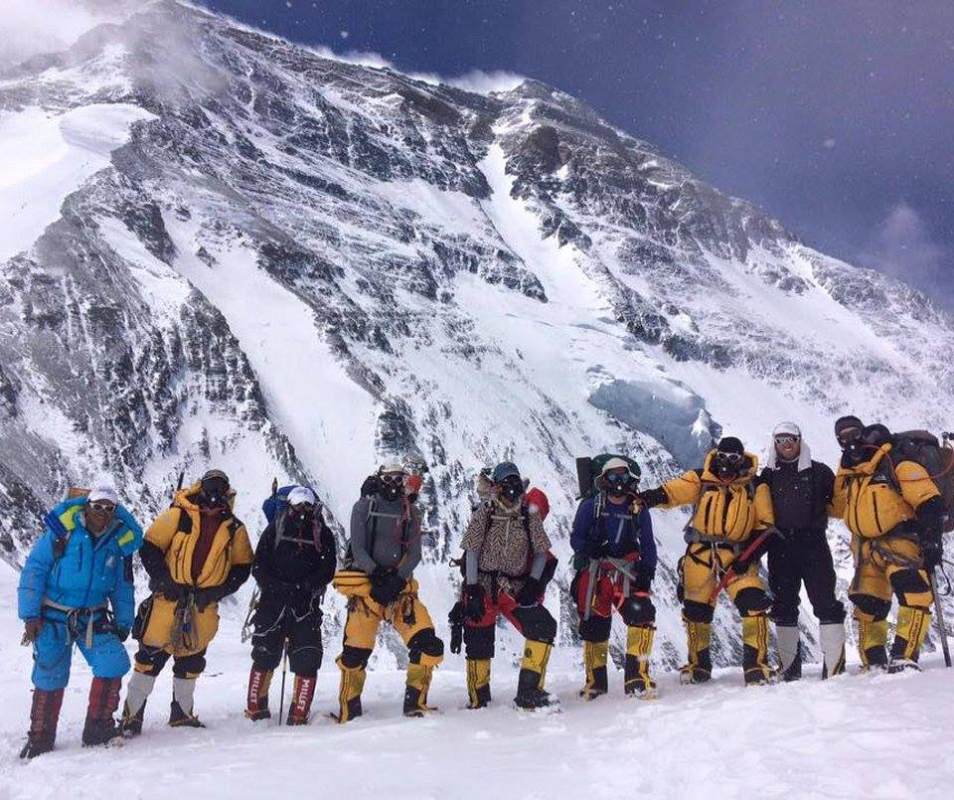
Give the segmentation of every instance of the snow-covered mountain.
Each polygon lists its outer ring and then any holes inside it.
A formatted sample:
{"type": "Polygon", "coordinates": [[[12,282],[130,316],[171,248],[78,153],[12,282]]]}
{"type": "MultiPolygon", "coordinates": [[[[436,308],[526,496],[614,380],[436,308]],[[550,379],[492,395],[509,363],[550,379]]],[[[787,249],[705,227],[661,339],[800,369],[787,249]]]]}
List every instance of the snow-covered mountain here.
{"type": "MultiPolygon", "coordinates": [[[[647,143],[613,127],[575,98],[529,79],[511,90],[480,94],[326,57],[175,0],[155,0],[119,23],[100,25],[61,54],[36,57],[0,77],[0,556],[16,564],[38,529],[39,516],[69,486],[110,474],[144,521],[165,505],[178,471],[194,476],[211,464],[227,469],[240,493],[238,509],[255,533],[272,476],[315,484],[335,521],[345,520],[364,475],[392,455],[419,459],[431,466],[423,497],[431,536],[422,589],[439,620],[453,601],[448,559],[456,554],[478,469],[507,457],[552,498],[551,533],[566,564],[575,490],[574,457],[612,447],[632,453],[644,466],[646,485],[696,463],[720,431],[738,435],[758,451],[779,419],[797,419],[821,456],[834,460],[831,419],[848,411],[896,426],[943,428],[954,399],[954,320],[906,285],[814,252],[757,209],[707,186],[647,143]]],[[[661,553],[659,661],[678,663],[684,647],[673,587],[684,515],[656,514],[661,553]]],[[[721,608],[714,652],[723,664],[740,647],[732,610],[721,608]]],[[[565,600],[553,591],[548,602],[570,619],[565,600]]]]}

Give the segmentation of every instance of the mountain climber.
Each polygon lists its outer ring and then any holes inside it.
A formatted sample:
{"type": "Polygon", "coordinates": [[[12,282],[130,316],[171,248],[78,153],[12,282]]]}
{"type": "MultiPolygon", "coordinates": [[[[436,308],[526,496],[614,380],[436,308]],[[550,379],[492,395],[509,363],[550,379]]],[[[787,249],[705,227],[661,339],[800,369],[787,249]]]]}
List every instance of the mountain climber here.
{"type": "Polygon", "coordinates": [[[766,484],[756,485],[758,458],[746,451],[738,437],[725,437],[707,454],[703,468],[689,471],[657,488],[639,493],[640,501],[648,508],[693,505],[693,512],[685,534],[688,547],[679,564],[680,581],[679,592],[687,632],[689,660],[681,669],[682,682],[699,684],[711,678],[710,637],[714,609],[719,591],[724,587],[742,616],[743,661],[744,678],[747,684],[765,683],[773,678],[773,672],[767,661],[768,628],[767,615],[771,602],[758,572],[758,564],[774,524],[771,494],[766,484]]]}
{"type": "Polygon", "coordinates": [[[403,709],[405,716],[418,717],[433,709],[426,704],[434,668],[443,661],[444,644],[437,636],[427,609],[418,597],[418,584],[412,574],[422,558],[421,515],[414,502],[420,489],[421,477],[397,463],[382,465],[364,484],[361,497],[352,509],[349,553],[345,568],[335,576],[334,587],[348,597],[348,610],[344,633],[344,645],[337,662],[341,672],[338,721],[344,723],[362,715],[361,696],[365,680],[367,664],[373,650],[378,629],[382,621],[390,622],[407,646],[409,659],[403,709]]]}
{"type": "Polygon", "coordinates": [[[28,740],[19,756],[29,759],[53,749],[61,705],[69,678],[74,642],[93,672],[82,739],[84,746],[104,744],[119,733],[112,717],[118,707],[122,677],[129,671],[130,661],[122,642],[127,638],[135,616],[132,555],[143,543],[143,530],[119,501],[116,490],[106,485],[58,504],[45,518],[45,531],[31,549],[20,576],[18,591],[19,616],[24,623],[23,643],[34,645],[33,685],[34,691],[28,740]]]}
{"type": "Polygon", "coordinates": [[[538,489],[533,497],[525,496],[525,485],[518,468],[512,462],[502,462],[492,470],[488,499],[477,505],[463,538],[465,583],[462,610],[464,621],[463,638],[466,650],[469,708],[482,708],[490,702],[490,667],[494,652],[496,619],[501,613],[526,637],[515,702],[521,708],[532,709],[551,705],[551,699],[544,686],[546,668],[557,629],[556,620],[541,603],[551,544],[544,529],[541,514],[545,497],[538,489]]]}
{"type": "Polygon", "coordinates": [[[196,680],[206,667],[206,651],[218,629],[218,602],[238,589],[250,575],[253,554],[245,526],[232,512],[235,495],[227,475],[220,470],[211,469],[197,483],[176,493],[171,507],[159,515],[147,531],[140,557],[150,579],[151,596],[140,607],[137,617],[137,637],[141,645],[135,656],[134,673],[129,682],[121,726],[125,736],[141,734],[145,704],[159,674],[171,656],[173,660],[173,696],[168,724],[174,727],[204,727],[194,712],[194,693],[196,680]]]}
{"type": "Polygon", "coordinates": [[[924,466],[912,460],[892,460],[892,433],[881,424],[864,426],[856,416],[846,416],[836,421],[835,434],[843,453],[835,483],[831,513],[845,522],[852,534],[852,546],[856,568],[849,592],[858,626],[858,642],[863,669],[886,668],[893,673],[908,668],[916,669],[919,652],[930,624],[933,596],[927,572],[942,562],[941,538],[943,503],[937,487],[924,466]],[[886,647],[892,592],[897,596],[900,608],[889,662],[886,647]]]}
{"type": "Polygon", "coordinates": [[[307,724],[323,653],[321,633],[322,614],[320,606],[327,585],[333,577],[336,564],[336,550],[333,534],[324,522],[314,492],[306,487],[296,486],[287,495],[287,500],[263,532],[256,549],[252,572],[261,592],[253,618],[252,665],[248,683],[246,716],[253,721],[269,718],[268,691],[273,671],[280,664],[286,645],[289,666],[295,677],[292,699],[287,721],[290,726],[307,724]]]}
{"type": "Polygon", "coordinates": [[[820,640],[823,657],[822,678],[843,673],[845,661],[845,607],[835,596],[836,578],[832,556],[827,539],[828,509],[834,490],[834,474],[828,466],[812,459],[809,445],[803,440],[800,429],[794,422],[784,422],[775,427],[768,452],[768,459],[759,480],[768,485],[771,492],[776,526],[782,535],[771,537],[768,549],[769,584],[774,599],[771,614],[775,626],[781,676],[786,681],[800,678],[802,658],[798,622],[801,584],[805,585],[814,612],[820,623],[820,640]]]}
{"type": "Polygon", "coordinates": [[[579,632],[584,644],[584,661],[586,680],[581,695],[588,700],[608,692],[607,661],[613,607],[617,610],[627,627],[627,640],[624,670],[624,690],[627,695],[652,698],[656,686],[649,673],[649,661],[655,630],[655,608],[649,595],[656,564],[656,550],[649,510],[638,508],[637,495],[638,477],[624,458],[614,457],[605,462],[596,481],[597,494],[581,501],[575,516],[571,538],[576,576],[571,585],[571,594],[577,605],[579,617],[579,632]]]}

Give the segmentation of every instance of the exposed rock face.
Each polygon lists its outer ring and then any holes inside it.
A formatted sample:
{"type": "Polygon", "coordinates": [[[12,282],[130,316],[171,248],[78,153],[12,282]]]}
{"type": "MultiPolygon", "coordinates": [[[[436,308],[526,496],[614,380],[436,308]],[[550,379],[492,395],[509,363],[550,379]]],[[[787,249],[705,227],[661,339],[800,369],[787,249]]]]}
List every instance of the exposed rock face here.
{"type": "MultiPolygon", "coordinates": [[[[240,492],[239,511],[257,529],[259,504],[274,476],[314,483],[334,520],[346,521],[362,478],[377,462],[396,456],[425,460],[432,468],[422,496],[431,537],[426,575],[443,606],[453,601],[446,561],[455,554],[468,513],[471,482],[478,467],[510,457],[552,497],[552,533],[565,564],[574,492],[573,456],[613,447],[636,455],[649,484],[697,461],[720,430],[742,435],[756,451],[774,422],[792,416],[817,438],[830,436],[828,419],[848,410],[893,424],[940,426],[954,396],[954,323],[919,293],[880,275],[835,261],[803,246],[758,209],[705,185],[646,143],[611,127],[580,101],[534,81],[488,97],[326,58],[171,0],[158,0],[120,25],[101,25],[61,55],[34,59],[0,79],[0,141],[9,153],[30,143],[10,131],[29,118],[75,161],[103,164],[80,178],[40,160],[18,189],[26,193],[14,224],[37,232],[0,251],[0,557],[17,564],[36,533],[43,511],[70,485],[109,475],[144,520],[163,507],[179,470],[191,477],[213,463],[227,469],[240,492]]],[[[675,513],[656,517],[663,561],[657,581],[662,658],[674,665],[682,648],[673,589],[682,518],[675,513]]],[[[740,648],[730,611],[721,609],[715,651],[723,661],[740,648]]],[[[831,441],[819,440],[815,450],[832,457],[831,441]]]]}

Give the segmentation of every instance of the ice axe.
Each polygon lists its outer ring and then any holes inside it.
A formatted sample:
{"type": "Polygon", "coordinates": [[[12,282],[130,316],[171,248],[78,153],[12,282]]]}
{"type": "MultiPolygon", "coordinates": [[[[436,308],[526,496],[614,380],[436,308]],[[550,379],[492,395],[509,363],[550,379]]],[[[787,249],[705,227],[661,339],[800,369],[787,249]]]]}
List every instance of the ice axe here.
{"type": "MultiPolygon", "coordinates": [[[[768,528],[754,540],[743,551],[735,560],[745,560],[752,556],[770,536],[776,534],[781,535],[781,532],[773,526],[768,528]]],[[[733,565],[730,564],[729,568],[723,573],[722,577],[710,596],[709,601],[710,604],[715,603],[720,593],[736,575],[733,565]]]]}

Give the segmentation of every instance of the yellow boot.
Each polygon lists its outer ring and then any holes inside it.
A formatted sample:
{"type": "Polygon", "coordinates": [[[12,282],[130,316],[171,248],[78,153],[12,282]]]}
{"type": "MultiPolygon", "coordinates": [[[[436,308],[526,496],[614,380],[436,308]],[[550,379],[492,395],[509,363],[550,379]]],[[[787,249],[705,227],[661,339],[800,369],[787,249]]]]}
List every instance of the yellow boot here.
{"type": "Polygon", "coordinates": [[[858,646],[863,672],[874,668],[885,669],[887,665],[886,645],[888,630],[887,620],[872,620],[856,615],[858,626],[858,646]]]}
{"type": "Polygon", "coordinates": [[[627,648],[624,669],[624,690],[627,695],[631,695],[645,699],[651,699],[655,698],[656,683],[651,679],[649,672],[649,662],[655,631],[653,627],[647,626],[629,626],[627,630],[627,648]]]}
{"type": "Polygon", "coordinates": [[[436,709],[427,705],[427,697],[433,674],[434,666],[429,664],[421,664],[409,663],[407,670],[407,677],[403,712],[405,716],[416,717],[422,717],[425,713],[436,709]]]}
{"type": "Polygon", "coordinates": [[[491,663],[490,659],[471,659],[466,659],[468,693],[469,697],[468,708],[475,709],[486,707],[491,701],[490,683],[491,663]]]}
{"type": "Polygon", "coordinates": [[[544,642],[527,640],[518,680],[518,689],[514,702],[519,707],[527,709],[534,709],[549,706],[552,702],[550,696],[544,689],[545,676],[552,645],[544,642]]]}
{"type": "Polygon", "coordinates": [[[931,621],[931,615],[929,611],[922,608],[907,606],[900,606],[898,614],[895,637],[891,650],[891,655],[888,671],[893,673],[908,669],[919,669],[917,663],[920,649],[928,631],[931,621]]]}
{"type": "Polygon", "coordinates": [[[345,666],[340,657],[336,661],[341,671],[341,681],[339,693],[339,712],[337,719],[339,723],[345,723],[362,715],[361,695],[367,673],[363,667],[350,668],[345,666]]]}
{"type": "Polygon", "coordinates": [[[744,677],[746,685],[755,684],[761,684],[772,681],[774,677],[774,670],[769,666],[767,657],[768,643],[768,619],[766,615],[762,614],[755,616],[746,616],[742,618],[743,658],[744,677]]]}
{"type": "Polygon", "coordinates": [[[688,620],[683,617],[687,633],[688,663],[680,668],[680,681],[685,684],[695,684],[707,682],[711,677],[712,668],[710,655],[711,623],[688,620]]]}
{"type": "Polygon", "coordinates": [[[591,700],[608,692],[607,670],[608,650],[608,641],[596,642],[584,641],[583,653],[586,681],[580,695],[587,700],[591,700]]]}

